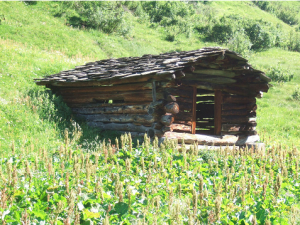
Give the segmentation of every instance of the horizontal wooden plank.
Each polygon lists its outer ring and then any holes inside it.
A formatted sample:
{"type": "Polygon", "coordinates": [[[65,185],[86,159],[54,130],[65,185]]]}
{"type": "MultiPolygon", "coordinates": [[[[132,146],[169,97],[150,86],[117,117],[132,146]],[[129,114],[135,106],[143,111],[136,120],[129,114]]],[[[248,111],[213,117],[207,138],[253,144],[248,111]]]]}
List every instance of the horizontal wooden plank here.
{"type": "Polygon", "coordinates": [[[247,136],[241,135],[243,136],[229,135],[224,136],[210,135],[202,135],[196,134],[196,135],[184,133],[170,132],[166,132],[164,135],[165,138],[172,139],[177,139],[180,144],[184,138],[185,143],[187,144],[191,143],[192,144],[196,142],[200,145],[205,145],[224,146],[228,145],[231,146],[235,145],[237,146],[241,146],[245,145],[249,143],[253,143],[259,141],[259,136],[255,135],[251,136],[247,136]]]}
{"type": "Polygon", "coordinates": [[[233,104],[228,103],[230,104],[223,104],[222,106],[222,110],[236,110],[247,109],[252,111],[256,111],[257,107],[258,106],[254,103],[249,103],[247,104],[243,103],[237,104],[231,103],[233,104]]]}
{"type": "Polygon", "coordinates": [[[180,121],[192,121],[192,113],[186,112],[179,112],[179,113],[174,115],[175,121],[179,120],[180,121]]]}
{"type": "Polygon", "coordinates": [[[256,123],[246,123],[242,124],[222,124],[222,131],[234,132],[243,131],[252,131],[256,129],[256,123]]]}
{"type": "MultiPolygon", "coordinates": [[[[147,90],[151,90],[152,88],[152,83],[150,82],[141,82],[143,83],[139,83],[120,85],[107,86],[89,87],[77,87],[69,88],[71,87],[61,88],[59,89],[59,93],[60,93],[66,96],[69,95],[79,94],[94,93],[104,93],[108,92],[125,91],[147,90]]],[[[164,85],[162,86],[165,86],[165,83],[163,83],[164,85]]]]}
{"type": "Polygon", "coordinates": [[[174,73],[167,73],[165,74],[160,74],[156,75],[150,74],[146,75],[136,74],[129,74],[122,76],[111,78],[103,79],[100,81],[87,81],[69,82],[65,82],[53,81],[49,84],[48,82],[41,81],[35,83],[38,85],[56,86],[63,87],[91,87],[107,85],[127,84],[134,83],[147,82],[151,79],[153,79],[157,81],[161,81],[170,82],[173,80],[172,75],[174,73]]]}
{"type": "Polygon", "coordinates": [[[163,91],[165,96],[170,95],[181,97],[188,98],[192,98],[193,92],[194,91],[190,88],[185,87],[183,88],[164,88],[163,91]]]}
{"type": "MultiPolygon", "coordinates": [[[[251,117],[245,116],[222,116],[222,123],[246,123],[250,121],[250,118],[251,117]]],[[[254,120],[252,117],[251,119],[254,120]]]]}
{"type": "Polygon", "coordinates": [[[236,76],[236,73],[232,71],[226,70],[221,70],[209,69],[205,69],[197,68],[197,66],[193,73],[195,75],[199,76],[204,75],[219,76],[232,78],[236,76]]]}
{"type": "MultiPolygon", "coordinates": [[[[91,94],[87,96],[77,97],[66,96],[62,96],[64,100],[67,103],[74,104],[78,104],[87,103],[85,104],[93,103],[97,103],[97,101],[110,100],[123,100],[126,102],[149,102],[153,100],[152,97],[152,92],[150,91],[134,91],[130,92],[118,93],[110,94],[103,94],[99,95],[95,94],[91,94]]],[[[157,99],[162,99],[163,97],[162,93],[157,93],[157,99]]]]}
{"type": "Polygon", "coordinates": [[[192,122],[190,121],[174,120],[174,123],[177,124],[183,124],[188,126],[192,126],[192,122]]]}
{"type": "Polygon", "coordinates": [[[151,124],[155,121],[153,117],[149,115],[137,114],[93,114],[89,115],[85,114],[76,114],[76,116],[83,119],[87,121],[100,122],[105,122],[124,123],[133,122],[137,123],[146,124],[151,124]]]}
{"type": "Polygon", "coordinates": [[[186,111],[185,110],[189,112],[191,112],[192,108],[192,103],[178,102],[177,103],[179,106],[179,110],[182,112],[186,111]]]}
{"type": "Polygon", "coordinates": [[[235,132],[221,131],[221,135],[248,135],[246,136],[253,135],[257,135],[257,131],[253,130],[255,131],[243,131],[235,132]]]}
{"type": "Polygon", "coordinates": [[[251,110],[245,109],[237,109],[233,110],[222,110],[222,115],[225,116],[233,115],[242,116],[253,115],[253,112],[251,110]]]}
{"type": "Polygon", "coordinates": [[[206,75],[198,74],[193,74],[193,76],[187,76],[182,79],[189,80],[205,82],[208,82],[216,84],[231,84],[236,83],[236,81],[235,79],[219,76],[206,75]]]}
{"type": "Polygon", "coordinates": [[[83,114],[146,114],[148,113],[149,105],[128,105],[116,106],[112,106],[112,104],[109,105],[111,106],[101,107],[97,107],[91,108],[87,107],[79,108],[71,108],[74,113],[83,114]]]}
{"type": "MultiPolygon", "coordinates": [[[[76,104],[68,104],[69,107],[74,108],[93,108],[110,107],[119,107],[126,106],[141,105],[141,102],[118,102],[114,101],[111,103],[90,103],[84,104],[86,103],[76,104]]],[[[152,102],[143,102],[142,106],[143,105],[148,105],[152,102]]]]}
{"type": "Polygon", "coordinates": [[[176,132],[180,131],[181,132],[191,132],[191,126],[182,124],[177,124],[173,123],[172,125],[171,123],[171,127],[172,131],[176,132]]]}
{"type": "Polygon", "coordinates": [[[235,95],[224,95],[223,98],[223,102],[226,103],[241,103],[245,104],[250,103],[255,103],[256,101],[255,97],[250,97],[235,95]]]}
{"type": "Polygon", "coordinates": [[[177,101],[179,105],[181,102],[184,103],[188,103],[192,104],[192,98],[186,98],[180,97],[176,97],[176,103],[177,101]]]}

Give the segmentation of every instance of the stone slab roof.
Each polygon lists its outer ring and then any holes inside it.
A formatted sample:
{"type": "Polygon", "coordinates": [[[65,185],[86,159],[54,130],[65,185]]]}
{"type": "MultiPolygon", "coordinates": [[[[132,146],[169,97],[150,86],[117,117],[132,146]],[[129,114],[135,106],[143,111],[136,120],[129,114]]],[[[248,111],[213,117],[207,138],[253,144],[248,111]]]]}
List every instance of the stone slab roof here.
{"type": "MultiPolygon", "coordinates": [[[[253,70],[253,68],[248,64],[246,59],[243,58],[235,52],[217,47],[206,47],[198,50],[166,53],[158,55],[144,55],[141,57],[126,57],[115,59],[108,59],[87,63],[82,66],[78,66],[74,69],[68,70],[39,79],[35,80],[38,85],[43,85],[61,82],[75,82],[98,81],[108,80],[113,78],[116,79],[125,79],[130,77],[147,75],[154,74],[152,75],[168,74],[173,73],[186,67],[203,60],[213,58],[214,62],[218,61],[219,69],[228,69],[222,61],[226,55],[233,60],[239,68],[247,70],[253,70]]],[[[255,70],[262,74],[263,72],[255,70]]]]}

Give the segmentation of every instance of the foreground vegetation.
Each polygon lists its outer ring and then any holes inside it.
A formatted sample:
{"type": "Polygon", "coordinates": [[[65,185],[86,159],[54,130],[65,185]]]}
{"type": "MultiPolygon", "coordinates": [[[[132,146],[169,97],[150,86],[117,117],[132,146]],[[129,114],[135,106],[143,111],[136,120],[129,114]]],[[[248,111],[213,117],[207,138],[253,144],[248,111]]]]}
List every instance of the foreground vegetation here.
{"type": "Polygon", "coordinates": [[[47,149],[34,150],[34,145],[24,149],[17,155],[13,145],[11,156],[0,160],[0,176],[2,181],[0,185],[0,217],[3,224],[93,224],[219,224],[298,224],[300,220],[299,200],[300,196],[299,171],[299,151],[295,148],[291,148],[284,146],[271,146],[267,139],[267,151],[250,149],[240,150],[220,149],[216,151],[198,150],[197,145],[190,146],[186,152],[186,145],[179,147],[176,142],[167,140],[159,146],[156,138],[151,146],[149,139],[145,136],[143,144],[134,148],[129,134],[122,135],[120,141],[115,140],[116,145],[112,145],[110,140],[101,142],[96,145],[94,151],[85,151],[71,148],[67,130],[65,136],[65,144],[55,151],[47,149]]]}

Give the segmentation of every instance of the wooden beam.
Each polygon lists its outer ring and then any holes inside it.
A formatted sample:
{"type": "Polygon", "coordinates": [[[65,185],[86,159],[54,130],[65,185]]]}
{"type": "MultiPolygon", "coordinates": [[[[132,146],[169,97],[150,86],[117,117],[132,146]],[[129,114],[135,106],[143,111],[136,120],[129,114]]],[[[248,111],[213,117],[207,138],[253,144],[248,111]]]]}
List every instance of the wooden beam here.
{"type": "Polygon", "coordinates": [[[214,123],[215,133],[216,135],[220,135],[221,131],[222,123],[222,103],[223,101],[222,96],[222,92],[219,90],[215,90],[215,96],[214,113],[214,123]]]}
{"type": "Polygon", "coordinates": [[[192,105],[193,103],[192,110],[192,130],[191,130],[192,132],[190,133],[195,134],[196,128],[196,109],[197,103],[196,105],[197,97],[197,88],[195,87],[193,87],[193,100],[192,105]]]}
{"type": "Polygon", "coordinates": [[[154,80],[152,83],[152,94],[153,102],[156,102],[156,84],[154,80]]]}

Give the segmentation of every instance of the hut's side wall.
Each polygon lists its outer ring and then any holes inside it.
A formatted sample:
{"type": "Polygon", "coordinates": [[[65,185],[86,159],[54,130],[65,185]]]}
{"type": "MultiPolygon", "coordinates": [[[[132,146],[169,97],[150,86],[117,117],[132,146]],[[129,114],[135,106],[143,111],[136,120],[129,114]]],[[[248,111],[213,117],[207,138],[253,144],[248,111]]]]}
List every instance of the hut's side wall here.
{"type": "Polygon", "coordinates": [[[245,135],[253,135],[257,134],[256,129],[256,111],[257,107],[256,102],[256,97],[250,97],[232,94],[223,94],[222,115],[222,121],[221,134],[245,135]]]}

